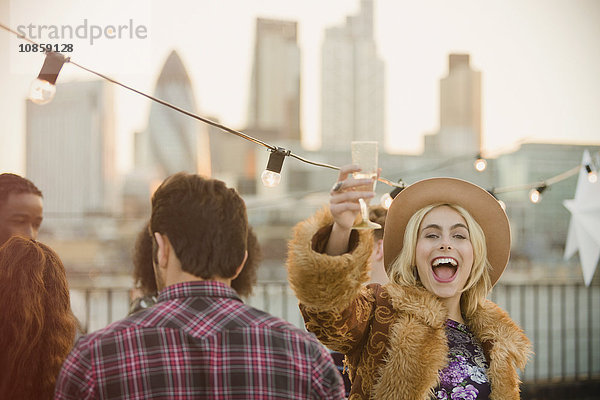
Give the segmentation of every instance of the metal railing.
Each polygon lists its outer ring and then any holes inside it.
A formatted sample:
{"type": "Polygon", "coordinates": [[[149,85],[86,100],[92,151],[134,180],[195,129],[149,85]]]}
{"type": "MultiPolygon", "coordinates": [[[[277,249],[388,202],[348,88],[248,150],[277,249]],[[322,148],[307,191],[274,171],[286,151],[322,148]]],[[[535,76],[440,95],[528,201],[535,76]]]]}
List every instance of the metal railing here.
{"type": "MultiPolygon", "coordinates": [[[[521,376],[525,383],[582,381],[600,378],[600,286],[585,287],[581,284],[558,284],[554,284],[497,285],[491,294],[490,298],[509,313],[514,320],[522,327],[534,346],[535,355],[521,376]]],[[[91,332],[127,315],[129,304],[129,288],[75,288],[71,289],[73,309],[85,332],[91,332]]],[[[303,327],[303,321],[297,306],[297,300],[286,282],[260,282],[255,288],[254,293],[250,298],[246,299],[246,303],[284,319],[297,326],[303,327]]]]}
{"type": "Polygon", "coordinates": [[[491,293],[491,300],[507,311],[516,322],[522,327],[533,344],[535,354],[528,364],[523,375],[523,381],[533,383],[550,381],[555,382],[576,381],[596,379],[600,377],[600,286],[585,287],[581,284],[552,284],[500,285],[491,293]]]}

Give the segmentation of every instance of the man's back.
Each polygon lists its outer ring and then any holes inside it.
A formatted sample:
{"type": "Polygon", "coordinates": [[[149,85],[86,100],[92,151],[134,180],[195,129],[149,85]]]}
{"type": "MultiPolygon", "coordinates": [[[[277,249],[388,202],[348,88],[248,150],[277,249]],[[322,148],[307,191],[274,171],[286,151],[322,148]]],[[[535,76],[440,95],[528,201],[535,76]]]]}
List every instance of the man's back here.
{"type": "Polygon", "coordinates": [[[221,399],[275,398],[282,399],[338,399],[344,397],[340,377],[327,352],[313,337],[288,323],[244,304],[229,286],[213,281],[180,283],[168,287],[162,292],[156,305],[81,339],[64,364],[57,383],[55,398],[62,399],[102,398],[153,399],[161,398],[178,399],[204,398],[221,399]]]}

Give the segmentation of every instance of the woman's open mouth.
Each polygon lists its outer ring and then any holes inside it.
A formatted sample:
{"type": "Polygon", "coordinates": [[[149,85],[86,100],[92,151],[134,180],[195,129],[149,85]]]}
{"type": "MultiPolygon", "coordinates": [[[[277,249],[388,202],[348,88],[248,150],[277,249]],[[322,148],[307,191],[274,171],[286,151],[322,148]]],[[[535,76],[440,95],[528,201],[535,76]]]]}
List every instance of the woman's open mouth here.
{"type": "Polygon", "coordinates": [[[451,257],[438,257],[433,260],[431,265],[434,279],[439,282],[445,283],[453,281],[457,274],[458,268],[458,264],[457,260],[451,257]]]}

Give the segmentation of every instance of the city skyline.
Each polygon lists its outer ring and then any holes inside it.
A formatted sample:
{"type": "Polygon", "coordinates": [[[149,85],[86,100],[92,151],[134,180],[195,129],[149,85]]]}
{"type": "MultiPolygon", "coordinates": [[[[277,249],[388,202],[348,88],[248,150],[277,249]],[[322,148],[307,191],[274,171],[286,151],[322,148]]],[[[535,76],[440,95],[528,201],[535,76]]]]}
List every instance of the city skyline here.
{"type": "MultiPolygon", "coordinates": [[[[600,5],[593,1],[551,2],[505,3],[459,1],[450,6],[436,0],[421,4],[375,0],[375,39],[386,67],[386,145],[391,152],[417,153],[422,150],[423,135],[439,129],[439,80],[447,74],[447,57],[450,52],[470,53],[472,67],[483,73],[483,147],[492,152],[512,146],[525,137],[533,141],[589,143],[600,142],[600,117],[595,110],[600,102],[600,77],[594,71],[600,57],[594,38],[600,37],[600,5]]],[[[3,0],[0,4],[1,21],[13,27],[26,19],[33,23],[77,24],[85,17],[104,23],[134,18],[137,24],[146,24],[150,38],[128,57],[131,43],[124,41],[87,46],[80,39],[73,60],[150,94],[162,65],[171,50],[176,48],[189,70],[201,116],[217,117],[225,125],[239,129],[246,123],[255,19],[261,17],[298,21],[299,40],[302,62],[302,126],[305,144],[309,149],[318,147],[319,52],[325,29],[340,24],[347,15],[356,14],[360,1],[334,1],[323,4],[312,1],[285,6],[273,1],[243,2],[237,0],[189,2],[176,1],[169,4],[172,9],[186,12],[172,12],[157,1],[144,8],[137,0],[111,14],[111,1],[102,5],[61,0],[55,10],[32,11],[31,1],[20,2],[3,0]],[[178,17],[177,23],[166,21],[169,15],[178,17]]],[[[0,35],[0,54],[7,55],[8,64],[2,63],[0,82],[5,91],[0,101],[0,108],[5,126],[0,136],[0,169],[24,172],[24,137],[12,132],[24,132],[24,97],[43,62],[41,55],[17,53],[18,39],[3,31],[0,35]]],[[[116,87],[116,120],[119,145],[118,166],[121,172],[131,169],[132,132],[144,129],[151,102],[137,95],[116,87]]],[[[67,64],[61,73],[59,82],[97,77],[67,64]]]]}

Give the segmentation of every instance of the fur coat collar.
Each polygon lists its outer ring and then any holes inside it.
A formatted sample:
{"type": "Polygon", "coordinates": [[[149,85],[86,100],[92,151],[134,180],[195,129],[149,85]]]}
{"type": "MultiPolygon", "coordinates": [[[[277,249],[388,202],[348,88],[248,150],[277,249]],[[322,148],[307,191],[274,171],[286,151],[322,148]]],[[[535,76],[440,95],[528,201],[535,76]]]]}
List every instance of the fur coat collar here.
{"type": "MultiPolygon", "coordinates": [[[[398,317],[391,325],[386,363],[381,366],[377,383],[373,386],[373,398],[380,399],[427,399],[427,392],[438,384],[438,371],[447,364],[448,347],[445,335],[445,324],[447,313],[444,306],[434,295],[422,288],[402,287],[392,283],[385,286],[382,291],[389,293],[389,300],[398,317]],[[432,340],[425,346],[414,345],[406,336],[406,323],[411,320],[419,321],[414,326],[410,334],[415,336],[421,331],[426,332],[433,327],[434,337],[439,340],[432,340]],[[404,393],[403,397],[398,397],[398,393],[404,393]],[[414,384],[419,380],[423,385],[414,384]]],[[[480,307],[472,318],[466,322],[477,339],[482,343],[490,365],[487,373],[492,387],[491,399],[519,399],[519,379],[516,368],[523,370],[531,353],[531,345],[520,327],[512,321],[506,312],[489,300],[480,307]]]]}

